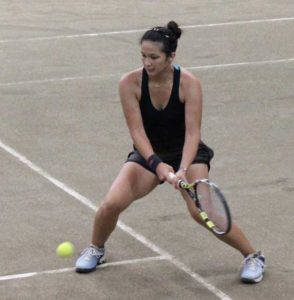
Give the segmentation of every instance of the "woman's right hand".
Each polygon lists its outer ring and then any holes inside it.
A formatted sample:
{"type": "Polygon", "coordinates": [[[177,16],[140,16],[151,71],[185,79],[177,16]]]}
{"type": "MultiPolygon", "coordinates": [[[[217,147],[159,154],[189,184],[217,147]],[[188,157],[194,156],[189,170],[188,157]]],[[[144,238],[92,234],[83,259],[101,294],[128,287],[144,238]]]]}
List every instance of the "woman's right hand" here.
{"type": "Polygon", "coordinates": [[[169,176],[169,173],[174,173],[174,169],[169,165],[163,162],[162,162],[160,163],[159,163],[156,169],[156,173],[160,181],[166,181],[171,184],[173,184],[174,180],[169,176]]]}

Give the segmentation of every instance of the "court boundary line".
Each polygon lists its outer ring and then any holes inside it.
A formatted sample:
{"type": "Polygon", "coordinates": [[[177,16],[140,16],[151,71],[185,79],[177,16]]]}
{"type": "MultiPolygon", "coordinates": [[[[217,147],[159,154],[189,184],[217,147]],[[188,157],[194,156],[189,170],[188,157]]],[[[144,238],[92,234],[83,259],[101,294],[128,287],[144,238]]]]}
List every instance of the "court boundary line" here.
{"type": "MultiPolygon", "coordinates": [[[[209,291],[222,300],[232,300],[232,298],[219,289],[213,285],[199,274],[193,271],[176,257],[172,255],[168,252],[157,245],[147,238],[119,220],[117,224],[118,227],[125,232],[154,252],[158,254],[163,257],[177,268],[181,270],[192,278],[209,291]]],[[[68,186],[64,183],[58,180],[52,176],[47,172],[35,164],[17,151],[13,148],[6,144],[0,139],[0,148],[1,148],[38,174],[83,204],[96,212],[97,206],[91,201],[87,198],[68,186]]]]}
{"type": "MultiPolygon", "coordinates": [[[[6,39],[0,40],[0,43],[15,43],[20,42],[39,41],[48,40],[67,39],[80,38],[91,37],[108,36],[122,34],[128,34],[144,32],[149,29],[147,28],[145,29],[136,29],[117,31],[112,31],[88,33],[79,34],[65,35],[41,37],[22,38],[16,39],[6,39]]],[[[192,29],[197,28],[229,26],[238,25],[245,25],[265,23],[292,21],[294,20],[294,17],[283,17],[281,18],[274,18],[262,19],[246,20],[236,21],[205,24],[200,24],[184,25],[180,27],[183,29],[192,29]]]]}
{"type": "MultiPolygon", "coordinates": [[[[18,274],[4,275],[0,276],[0,282],[3,281],[17,280],[29,278],[42,275],[58,274],[63,273],[74,271],[75,271],[75,267],[71,267],[69,268],[64,268],[52,270],[46,270],[42,271],[30,272],[18,274]]],[[[138,263],[145,262],[160,260],[165,260],[167,259],[163,256],[151,256],[153,257],[148,257],[142,258],[119,261],[115,262],[105,263],[99,266],[99,269],[107,267],[124,265],[129,264],[134,264],[138,263]]]]}
{"type": "MultiPolygon", "coordinates": [[[[5,87],[17,85],[35,84],[39,84],[55,82],[64,81],[84,80],[93,79],[104,79],[112,77],[117,77],[122,76],[122,73],[115,73],[117,74],[111,73],[113,74],[101,75],[90,75],[71,77],[52,78],[46,79],[34,80],[22,81],[14,82],[0,83],[0,87],[5,87]]],[[[215,64],[198,66],[184,67],[183,68],[188,70],[203,69],[226,68],[242,66],[249,66],[269,64],[274,64],[292,62],[294,61],[294,58],[281,58],[283,59],[278,59],[258,61],[237,62],[235,63],[215,64]]]]}

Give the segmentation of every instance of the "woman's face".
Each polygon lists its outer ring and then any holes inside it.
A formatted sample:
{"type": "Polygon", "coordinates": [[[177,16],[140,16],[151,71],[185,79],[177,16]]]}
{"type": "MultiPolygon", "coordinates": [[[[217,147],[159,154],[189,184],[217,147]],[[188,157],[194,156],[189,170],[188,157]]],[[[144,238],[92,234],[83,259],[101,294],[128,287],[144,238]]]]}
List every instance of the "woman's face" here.
{"type": "Polygon", "coordinates": [[[155,42],[148,40],[144,40],[141,44],[141,49],[142,59],[143,65],[147,72],[149,76],[155,76],[168,67],[169,67],[172,61],[174,54],[174,52],[171,57],[167,57],[167,56],[162,50],[162,46],[163,46],[161,42],[155,42]]]}

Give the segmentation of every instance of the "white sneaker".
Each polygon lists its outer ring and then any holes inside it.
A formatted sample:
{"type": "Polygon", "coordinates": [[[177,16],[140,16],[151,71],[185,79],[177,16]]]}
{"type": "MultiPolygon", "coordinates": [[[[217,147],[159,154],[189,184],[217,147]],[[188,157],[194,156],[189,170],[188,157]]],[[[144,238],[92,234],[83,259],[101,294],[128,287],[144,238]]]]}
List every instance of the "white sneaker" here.
{"type": "Polygon", "coordinates": [[[99,265],[105,262],[105,249],[103,248],[99,248],[93,245],[89,246],[83,250],[80,256],[76,262],[76,272],[81,273],[87,273],[95,270],[97,265],[99,265]]]}
{"type": "Polygon", "coordinates": [[[242,263],[241,274],[241,278],[242,282],[247,283],[256,283],[260,282],[263,278],[263,276],[265,268],[265,257],[260,251],[249,255],[244,259],[242,263]]]}

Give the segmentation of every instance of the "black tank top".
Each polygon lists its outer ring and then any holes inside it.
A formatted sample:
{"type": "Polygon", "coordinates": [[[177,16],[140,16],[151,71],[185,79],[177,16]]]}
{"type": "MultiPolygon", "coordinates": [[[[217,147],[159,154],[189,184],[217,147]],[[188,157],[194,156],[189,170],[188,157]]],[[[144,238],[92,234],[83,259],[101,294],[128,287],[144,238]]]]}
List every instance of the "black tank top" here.
{"type": "Polygon", "coordinates": [[[185,138],[185,105],[180,100],[179,95],[180,73],[180,67],[174,64],[174,73],[173,84],[171,93],[168,104],[163,110],[159,110],[154,107],[151,101],[148,83],[148,75],[145,69],[143,69],[140,106],[144,127],[147,135],[155,152],[161,153],[181,151],[183,147],[185,138]]]}

